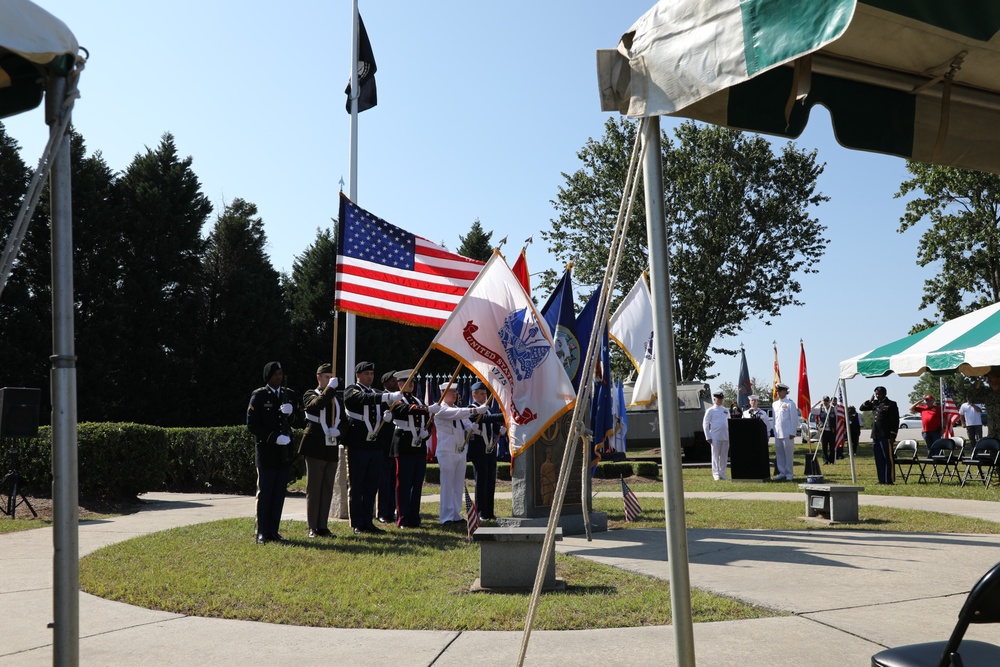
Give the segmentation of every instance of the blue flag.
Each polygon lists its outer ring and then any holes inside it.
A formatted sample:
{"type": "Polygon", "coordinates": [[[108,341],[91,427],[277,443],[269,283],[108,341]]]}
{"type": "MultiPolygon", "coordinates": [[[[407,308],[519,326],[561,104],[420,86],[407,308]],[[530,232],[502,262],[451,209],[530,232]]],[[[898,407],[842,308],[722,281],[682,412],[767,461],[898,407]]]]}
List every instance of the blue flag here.
{"type": "Polygon", "coordinates": [[[581,344],[578,338],[578,323],[575,311],[571,275],[571,269],[568,268],[540,312],[548,324],[553,335],[555,351],[575,389],[578,389],[578,377],[582,364],[582,357],[586,350],[586,343],[581,344]]]}
{"type": "MultiPolygon", "coordinates": [[[[597,330],[598,357],[594,372],[594,391],[592,397],[590,421],[593,437],[594,451],[591,463],[592,473],[596,472],[596,465],[601,459],[600,451],[612,448],[611,442],[615,431],[615,416],[613,407],[615,387],[611,380],[608,329],[606,323],[597,330]]],[[[587,302],[576,321],[576,329],[581,351],[585,355],[589,347],[591,339],[595,334],[597,311],[602,292],[598,287],[587,302]]],[[[578,387],[582,379],[573,377],[574,385],[578,387]]]]}
{"type": "Polygon", "coordinates": [[[739,379],[737,391],[737,404],[741,411],[749,410],[749,397],[753,392],[746,359],[745,352],[741,347],[741,359],[739,379]]]}

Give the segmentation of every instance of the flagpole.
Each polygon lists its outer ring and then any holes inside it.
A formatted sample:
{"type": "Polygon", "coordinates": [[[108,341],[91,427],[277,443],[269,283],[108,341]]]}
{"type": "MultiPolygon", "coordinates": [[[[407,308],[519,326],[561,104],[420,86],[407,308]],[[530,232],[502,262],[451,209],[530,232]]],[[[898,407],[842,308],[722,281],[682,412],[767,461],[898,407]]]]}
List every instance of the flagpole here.
{"type": "MultiPolygon", "coordinates": [[[[360,93],[358,83],[359,25],[359,15],[358,0],[353,0],[352,5],[351,96],[350,163],[350,185],[349,189],[351,201],[357,203],[358,133],[358,98],[360,93]]],[[[356,341],[356,315],[347,312],[345,320],[345,387],[353,384],[355,379],[356,341]]]]}
{"type": "Polygon", "coordinates": [[[655,352],[657,362],[658,416],[662,428],[660,433],[661,459],[664,481],[664,493],[668,563],[670,567],[670,589],[676,664],[680,667],[695,667],[695,661],[689,568],[689,553],[687,540],[676,380],[676,370],[669,279],[669,246],[664,223],[662,156],[659,115],[646,118],[643,127],[643,178],[649,254],[655,352]]]}

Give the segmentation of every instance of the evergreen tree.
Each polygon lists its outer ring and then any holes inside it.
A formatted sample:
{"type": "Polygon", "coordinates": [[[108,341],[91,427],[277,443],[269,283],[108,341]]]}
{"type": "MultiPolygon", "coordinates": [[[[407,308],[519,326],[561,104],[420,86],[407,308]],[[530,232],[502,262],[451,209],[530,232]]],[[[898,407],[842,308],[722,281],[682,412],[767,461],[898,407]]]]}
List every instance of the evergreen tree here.
{"type": "Polygon", "coordinates": [[[459,255],[484,262],[488,261],[492,254],[493,247],[491,243],[493,232],[485,233],[478,218],[473,222],[468,234],[464,236],[460,235],[459,238],[461,243],[457,251],[459,255]]]}
{"type": "Polygon", "coordinates": [[[263,383],[259,372],[269,360],[280,359],[288,366],[285,356],[288,352],[288,321],[278,274],[265,251],[267,241],[263,223],[254,204],[238,198],[223,209],[208,236],[202,265],[205,284],[201,323],[203,331],[199,354],[196,396],[200,397],[193,409],[193,420],[199,425],[232,425],[244,422],[250,391],[263,383]]]}
{"type": "Polygon", "coordinates": [[[137,154],[116,185],[121,203],[123,248],[121,259],[123,270],[117,291],[121,326],[116,340],[124,350],[121,362],[106,369],[118,393],[128,400],[110,418],[171,426],[186,426],[194,421],[195,392],[194,388],[201,337],[199,322],[204,286],[201,264],[204,245],[200,232],[213,208],[191,168],[192,158],[179,158],[173,136],[167,132],[156,149],[137,154]]]}
{"type": "MultiPolygon", "coordinates": [[[[334,325],[334,303],[337,244],[334,232],[329,229],[317,229],[315,241],[293,260],[291,275],[282,276],[289,313],[291,353],[287,363],[297,377],[301,378],[296,387],[300,392],[312,387],[315,369],[320,363],[331,362],[334,325]]],[[[343,364],[337,364],[337,374],[343,378],[343,364]]],[[[339,346],[343,350],[344,334],[341,328],[339,346]]]]}

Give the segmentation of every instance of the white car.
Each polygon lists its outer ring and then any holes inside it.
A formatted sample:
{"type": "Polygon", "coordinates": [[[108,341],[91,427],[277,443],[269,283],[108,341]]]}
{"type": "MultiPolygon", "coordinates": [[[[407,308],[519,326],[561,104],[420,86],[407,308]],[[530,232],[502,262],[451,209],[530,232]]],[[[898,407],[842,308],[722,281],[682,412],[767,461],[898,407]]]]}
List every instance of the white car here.
{"type": "Polygon", "coordinates": [[[814,425],[807,423],[805,419],[800,417],[799,430],[799,435],[803,443],[810,441],[814,442],[818,441],[819,434],[818,430],[814,425]]]}
{"type": "Polygon", "coordinates": [[[900,418],[899,426],[898,427],[900,430],[914,428],[918,430],[922,430],[922,421],[920,416],[911,414],[907,414],[900,418]]]}

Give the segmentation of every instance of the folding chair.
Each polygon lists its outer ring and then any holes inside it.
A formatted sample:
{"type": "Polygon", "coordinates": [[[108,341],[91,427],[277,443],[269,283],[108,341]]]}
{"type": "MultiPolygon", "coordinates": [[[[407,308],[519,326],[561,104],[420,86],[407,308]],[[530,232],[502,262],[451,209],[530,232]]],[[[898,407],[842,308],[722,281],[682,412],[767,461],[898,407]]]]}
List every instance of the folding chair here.
{"type": "Polygon", "coordinates": [[[920,481],[928,481],[937,480],[940,485],[945,476],[951,474],[950,470],[953,466],[957,466],[957,458],[955,458],[956,446],[955,440],[951,438],[943,438],[936,441],[930,446],[929,455],[925,458],[919,458],[915,461],[920,470],[920,481]],[[928,466],[930,466],[930,474],[926,474],[928,466]]]}
{"type": "Polygon", "coordinates": [[[982,482],[988,489],[992,480],[993,476],[997,474],[997,464],[1000,457],[1000,441],[994,438],[982,438],[976,443],[970,455],[960,460],[966,465],[960,485],[964,486],[969,479],[970,472],[974,467],[976,470],[976,479],[982,482]]]}
{"type": "Polygon", "coordinates": [[[898,442],[894,450],[893,458],[898,469],[900,477],[907,483],[913,467],[918,461],[917,441],[913,439],[909,439],[898,442]]]}
{"type": "Polygon", "coordinates": [[[1000,646],[974,640],[962,641],[970,623],[1000,623],[1000,562],[985,573],[972,589],[958,616],[958,621],[948,641],[931,642],[886,649],[872,656],[871,667],[958,667],[978,665],[1000,665],[1000,646]]]}

